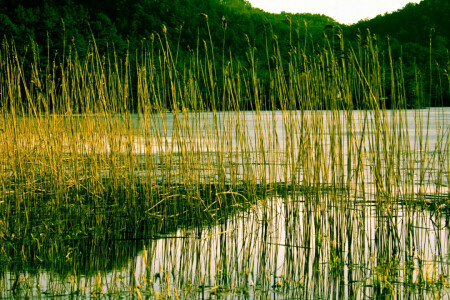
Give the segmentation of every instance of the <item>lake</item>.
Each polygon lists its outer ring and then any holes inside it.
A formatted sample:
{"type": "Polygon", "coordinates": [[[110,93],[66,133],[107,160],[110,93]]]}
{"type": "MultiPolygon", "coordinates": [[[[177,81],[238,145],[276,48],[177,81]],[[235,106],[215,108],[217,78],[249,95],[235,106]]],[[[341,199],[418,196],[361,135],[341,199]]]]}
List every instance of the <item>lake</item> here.
{"type": "MultiPolygon", "coordinates": [[[[62,163],[55,163],[55,172],[75,180],[68,191],[60,190],[67,204],[55,203],[51,205],[65,207],[53,213],[29,205],[26,199],[7,211],[8,221],[34,225],[3,238],[4,253],[14,253],[0,271],[0,297],[12,297],[89,299],[98,297],[125,298],[288,298],[311,299],[349,298],[450,299],[450,223],[449,194],[450,108],[439,109],[396,111],[295,111],[192,113],[114,116],[84,116],[43,118],[40,122],[56,129],[36,134],[20,126],[12,146],[20,154],[32,179],[26,179],[24,186],[45,180],[49,175],[43,171],[44,165],[33,160],[33,152],[57,162],[56,152],[62,163]],[[84,185],[101,186],[106,179],[104,195],[111,195],[107,202],[93,200],[88,214],[83,210],[89,197],[79,196],[82,200],[67,199],[74,189],[80,195],[84,185]],[[116,197],[114,186],[124,186],[123,197],[116,197]],[[151,190],[162,190],[154,199],[151,190]],[[45,239],[50,245],[40,245],[45,239]]],[[[19,181],[5,180],[0,206],[9,203],[11,193],[17,198],[37,197],[44,202],[46,192],[22,188],[18,194],[19,181]]],[[[5,158],[0,164],[4,178],[13,176],[17,172],[5,158]]]]}

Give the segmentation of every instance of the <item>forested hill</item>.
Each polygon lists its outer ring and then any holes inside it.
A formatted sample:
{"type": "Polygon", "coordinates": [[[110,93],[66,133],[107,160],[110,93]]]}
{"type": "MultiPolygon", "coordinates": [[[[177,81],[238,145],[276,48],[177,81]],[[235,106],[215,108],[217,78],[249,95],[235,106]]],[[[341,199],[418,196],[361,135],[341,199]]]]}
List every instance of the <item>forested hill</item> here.
{"type": "Polygon", "coordinates": [[[427,61],[429,58],[430,42],[435,57],[440,61],[448,59],[448,53],[447,51],[450,47],[450,2],[447,0],[424,0],[417,4],[409,3],[404,8],[392,13],[378,16],[372,19],[361,21],[345,30],[347,35],[354,36],[360,32],[364,33],[369,29],[371,33],[383,38],[388,36],[394,39],[393,42],[398,51],[403,51],[402,54],[408,59],[413,57],[419,60],[427,61]]]}
{"type": "MultiPolygon", "coordinates": [[[[384,15],[349,26],[339,24],[328,16],[312,14],[272,14],[253,7],[245,0],[0,0],[0,33],[2,40],[13,41],[19,54],[30,53],[30,41],[35,41],[40,46],[35,49],[44,65],[47,57],[52,60],[69,47],[75,47],[80,56],[86,54],[93,37],[100,53],[104,53],[110,48],[120,56],[129,53],[133,61],[133,55],[144,41],[159,37],[176,52],[177,58],[187,57],[194,49],[214,46],[214,53],[220,53],[227,56],[231,53],[234,61],[246,61],[250,46],[255,50],[260,63],[267,62],[269,54],[267,50],[275,39],[284,62],[288,62],[290,53],[303,53],[307,55],[314,55],[330,46],[342,52],[348,52],[362,46],[366,38],[377,39],[377,47],[384,56],[389,45],[394,60],[401,58],[407,86],[412,85],[417,74],[417,69],[421,70],[425,84],[433,81],[426,77],[435,71],[447,74],[450,67],[448,51],[450,47],[450,3],[446,0],[424,0],[418,4],[410,4],[394,13],[384,15]],[[345,43],[337,42],[343,37],[345,43]],[[324,41],[324,35],[331,40],[324,41]]],[[[222,55],[218,55],[215,63],[220,71],[222,55]]],[[[415,93],[411,87],[406,93],[415,93]]],[[[446,93],[447,106],[450,96],[446,93]]],[[[432,87],[426,88],[431,94],[432,87]]],[[[349,53],[339,53],[344,57],[349,53]]]]}
{"type": "Polygon", "coordinates": [[[407,4],[404,8],[392,13],[378,16],[372,19],[361,21],[351,27],[354,29],[358,28],[363,29],[369,28],[374,32],[381,35],[389,35],[403,42],[408,42],[427,45],[429,41],[430,28],[433,30],[432,34],[436,37],[435,42],[448,47],[450,40],[450,2],[447,0],[425,0],[417,4],[412,3],[407,4]]]}
{"type": "Polygon", "coordinates": [[[195,47],[199,40],[212,38],[216,45],[222,46],[225,31],[226,48],[234,53],[244,52],[248,47],[247,35],[253,45],[264,47],[266,34],[277,34],[280,40],[289,41],[291,37],[304,39],[305,34],[319,38],[324,26],[337,23],[330,18],[322,15],[302,14],[295,15],[279,14],[272,14],[253,8],[246,0],[80,0],[0,0],[0,35],[13,38],[19,47],[28,43],[31,38],[43,46],[49,44],[54,49],[61,48],[64,41],[72,41],[81,49],[85,47],[93,34],[99,46],[107,42],[115,45],[116,49],[122,49],[130,43],[139,45],[143,38],[148,38],[155,34],[161,34],[163,26],[167,29],[167,34],[170,41],[183,49],[195,47]],[[208,27],[205,20],[207,15],[208,27]],[[304,24],[308,24],[307,31],[304,24]]]}
{"type": "Polygon", "coordinates": [[[366,35],[367,29],[380,37],[391,36],[395,55],[404,55],[414,57],[421,61],[427,61],[431,34],[432,47],[441,60],[445,58],[447,50],[450,46],[450,3],[446,0],[425,0],[417,4],[409,4],[396,12],[360,22],[351,26],[340,25],[332,19],[324,15],[302,14],[273,14],[254,8],[245,0],[60,0],[0,0],[0,35],[9,39],[14,39],[18,49],[23,48],[32,39],[42,46],[49,45],[52,50],[61,50],[65,43],[72,42],[82,51],[94,35],[101,50],[106,44],[113,45],[118,52],[130,46],[139,45],[144,38],[149,38],[154,34],[161,34],[163,26],[167,29],[168,40],[182,50],[195,48],[199,41],[212,39],[216,47],[222,48],[225,39],[225,49],[238,56],[248,50],[248,42],[259,49],[265,48],[267,36],[277,35],[281,48],[303,41],[307,38],[311,45],[321,42],[324,28],[337,25],[343,28],[345,37],[351,42],[355,43],[356,37],[366,35]]]}

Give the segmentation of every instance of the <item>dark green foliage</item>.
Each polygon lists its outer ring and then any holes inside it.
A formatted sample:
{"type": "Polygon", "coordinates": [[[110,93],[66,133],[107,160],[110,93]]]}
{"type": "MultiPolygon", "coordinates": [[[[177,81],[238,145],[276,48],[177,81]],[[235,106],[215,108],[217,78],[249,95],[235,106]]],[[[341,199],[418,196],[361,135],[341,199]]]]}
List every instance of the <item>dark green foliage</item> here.
{"type": "Polygon", "coordinates": [[[434,45],[448,48],[450,40],[450,31],[447,29],[450,28],[450,3],[445,0],[426,0],[416,4],[410,3],[402,9],[390,14],[380,15],[371,20],[359,22],[350,28],[353,29],[363,29],[370,28],[372,32],[382,35],[382,36],[389,35],[403,42],[415,43],[426,47],[430,41],[430,29],[433,29],[433,40],[438,44],[434,45]]]}
{"type": "Polygon", "coordinates": [[[320,34],[325,25],[336,22],[325,16],[305,14],[301,15],[291,15],[285,14],[277,15],[266,13],[261,10],[252,8],[248,2],[241,0],[190,0],[158,0],[129,0],[95,1],[77,0],[55,1],[50,0],[32,1],[4,1],[0,8],[0,36],[14,39],[19,48],[28,44],[31,38],[40,45],[45,45],[49,42],[52,50],[61,50],[64,43],[74,41],[78,46],[78,50],[84,50],[93,33],[99,44],[106,42],[114,43],[116,47],[125,45],[129,42],[138,46],[143,38],[150,38],[153,33],[162,34],[162,27],[166,26],[168,40],[179,45],[180,49],[195,48],[200,41],[211,39],[216,47],[221,47],[225,36],[227,51],[244,53],[247,46],[245,35],[257,46],[262,48],[265,43],[264,33],[269,29],[279,36],[280,40],[284,40],[288,43],[292,28],[302,27],[301,34],[304,38],[306,22],[308,25],[308,34],[320,34]],[[205,20],[209,22],[210,30],[209,34],[205,20]]]}
{"type": "MultiPolygon", "coordinates": [[[[162,41],[170,46],[176,56],[175,61],[181,63],[188,60],[188,56],[200,49],[206,53],[215,53],[215,71],[220,73],[224,59],[232,54],[235,61],[245,67],[249,66],[249,49],[254,49],[254,59],[259,62],[259,71],[261,75],[271,66],[267,62],[277,47],[285,63],[289,61],[289,53],[299,51],[309,55],[328,47],[330,42],[334,50],[342,51],[343,56],[353,49],[364,46],[366,36],[377,35],[379,51],[387,56],[389,46],[393,58],[401,57],[407,85],[414,86],[413,81],[419,78],[427,85],[425,99],[411,100],[410,106],[425,105],[449,104],[450,92],[438,90],[433,83],[448,79],[448,51],[450,40],[450,4],[444,0],[426,0],[418,4],[409,4],[399,11],[349,26],[340,25],[332,19],[324,15],[302,14],[271,14],[252,7],[247,0],[67,0],[61,1],[51,0],[27,1],[1,0],[0,5],[0,35],[9,40],[13,39],[19,54],[30,53],[30,40],[37,43],[39,56],[44,57],[43,66],[74,47],[80,56],[86,54],[94,36],[100,55],[106,55],[107,49],[111,49],[124,59],[128,49],[131,65],[135,61],[134,54],[144,41],[159,35],[162,41]],[[345,36],[345,52],[341,48],[340,37],[345,36]],[[278,45],[273,46],[274,36],[278,45]],[[389,35],[389,43],[384,40],[389,35]]],[[[409,99],[417,98],[413,90],[407,90],[409,99]]],[[[396,67],[401,63],[395,61],[396,67]]]]}
{"type": "MultiPolygon", "coordinates": [[[[390,14],[379,15],[373,19],[362,21],[344,29],[347,36],[354,36],[368,33],[377,35],[381,39],[389,38],[393,57],[402,57],[403,67],[408,86],[412,84],[417,75],[427,87],[427,93],[424,105],[438,106],[443,105],[450,106],[450,95],[448,91],[443,91],[436,86],[442,80],[447,81],[449,56],[448,51],[450,44],[450,3],[446,0],[425,0],[417,4],[410,3],[403,8],[390,14]],[[421,69],[421,73],[416,73],[416,68],[421,69]]],[[[408,97],[415,98],[414,92],[410,89],[408,97]]]]}

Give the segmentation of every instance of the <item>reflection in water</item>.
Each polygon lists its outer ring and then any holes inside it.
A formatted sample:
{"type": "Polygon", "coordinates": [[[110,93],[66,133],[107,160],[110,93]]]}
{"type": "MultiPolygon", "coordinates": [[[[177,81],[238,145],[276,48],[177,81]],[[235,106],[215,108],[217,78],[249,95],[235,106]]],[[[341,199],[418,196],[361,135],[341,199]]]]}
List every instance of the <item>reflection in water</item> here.
{"type": "MultiPolygon", "coordinates": [[[[439,291],[445,293],[443,282],[448,274],[448,247],[449,229],[442,226],[443,219],[435,219],[426,212],[408,212],[401,206],[393,209],[393,215],[389,216],[386,210],[375,205],[353,204],[337,204],[324,209],[313,200],[301,195],[289,197],[286,201],[276,198],[252,211],[231,219],[224,224],[202,231],[201,238],[189,237],[189,232],[177,231],[177,238],[159,240],[148,244],[149,248],[141,253],[136,260],[137,270],[149,269],[152,274],[160,274],[159,279],[168,273],[172,289],[184,290],[189,286],[204,287],[206,294],[219,290],[225,293],[248,293],[255,296],[261,294],[275,296],[278,292],[289,297],[318,297],[327,299],[340,296],[363,298],[368,295],[404,294],[405,300],[425,286],[429,287],[431,296],[439,291]]],[[[159,281],[152,287],[162,293],[166,283],[159,281]]]]}
{"type": "MultiPolygon", "coordinates": [[[[113,124],[119,130],[105,137],[87,130],[72,133],[70,146],[65,144],[65,137],[40,136],[39,144],[29,136],[17,142],[28,158],[34,147],[60,147],[62,156],[70,154],[73,160],[64,160],[57,170],[74,181],[47,194],[39,185],[52,187],[42,166],[28,166],[29,177],[21,187],[16,181],[7,182],[0,203],[8,203],[4,219],[0,223],[0,247],[7,263],[0,266],[0,296],[7,298],[12,296],[92,298],[103,295],[139,298],[149,296],[209,298],[214,295],[235,297],[338,298],[396,297],[401,299],[449,297],[449,226],[448,199],[449,110],[433,111],[426,132],[419,130],[420,118],[426,111],[391,112],[377,119],[369,112],[355,112],[348,119],[345,112],[296,112],[196,114],[192,121],[189,114],[156,116],[141,119],[134,115],[132,130],[113,124]]],[[[2,161],[0,171],[8,175],[7,162],[2,161]]]]}
{"type": "Polygon", "coordinates": [[[181,229],[157,238],[122,241],[83,241],[75,250],[81,252],[68,254],[67,265],[73,266],[60,272],[40,270],[34,273],[7,272],[2,279],[3,296],[16,285],[21,285],[21,294],[56,294],[85,296],[105,294],[114,295],[185,295],[209,297],[213,294],[257,298],[263,295],[274,297],[325,298],[338,297],[362,299],[368,296],[397,295],[401,300],[421,295],[444,297],[448,295],[449,258],[448,253],[449,231],[444,219],[422,210],[411,210],[401,205],[386,207],[383,203],[345,202],[341,192],[332,191],[315,195],[301,193],[282,197],[276,197],[250,209],[230,217],[222,224],[208,228],[181,229]]]}

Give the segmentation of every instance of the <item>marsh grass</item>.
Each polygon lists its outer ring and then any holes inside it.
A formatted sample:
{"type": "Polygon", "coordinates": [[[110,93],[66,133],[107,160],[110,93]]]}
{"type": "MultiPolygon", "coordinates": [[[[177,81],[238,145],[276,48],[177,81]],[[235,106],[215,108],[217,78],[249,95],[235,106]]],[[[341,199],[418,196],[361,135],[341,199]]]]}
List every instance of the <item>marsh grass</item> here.
{"type": "MultiPolygon", "coordinates": [[[[406,286],[412,291],[438,293],[448,284],[448,253],[448,245],[437,239],[435,249],[427,250],[415,229],[424,217],[423,206],[431,209],[432,230],[442,230],[442,219],[449,220],[449,141],[450,133],[448,109],[413,110],[413,123],[407,108],[406,89],[400,61],[381,53],[374,38],[368,33],[365,43],[356,49],[349,48],[343,39],[326,40],[308,57],[300,48],[292,47],[288,53],[280,53],[276,36],[271,36],[266,63],[259,63],[256,49],[249,43],[247,63],[223,55],[223,68],[216,67],[212,42],[200,43],[190,56],[178,60],[164,34],[143,42],[132,64],[129,54],[121,59],[112,51],[99,55],[94,40],[88,53],[82,57],[72,47],[61,60],[42,67],[35,45],[31,46],[32,66],[27,66],[12,45],[5,41],[0,51],[0,81],[2,129],[0,133],[0,261],[9,276],[17,276],[1,295],[38,293],[19,270],[35,270],[43,267],[59,274],[72,273],[69,286],[49,287],[48,293],[80,296],[125,292],[132,298],[159,294],[172,297],[179,292],[197,294],[232,294],[239,295],[275,293],[322,296],[341,293],[339,285],[329,289],[319,276],[352,282],[352,276],[365,287],[364,291],[375,296],[395,294],[406,286]],[[140,284],[131,272],[127,280],[104,287],[104,277],[92,273],[124,267],[137,251],[132,245],[107,254],[103,247],[114,247],[116,241],[152,240],[175,233],[181,228],[197,228],[199,241],[212,225],[218,225],[221,231],[210,233],[220,240],[208,246],[220,249],[207,265],[189,265],[189,259],[201,252],[198,243],[189,241],[182,245],[168,239],[164,255],[185,249],[187,260],[171,269],[157,271],[144,265],[140,284]],[[226,239],[240,222],[238,217],[258,216],[252,226],[263,224],[250,241],[244,233],[230,242],[226,239]],[[429,250],[434,258],[432,276],[422,275],[421,255],[429,257],[429,250]],[[238,243],[249,243],[248,250],[233,252],[242,263],[232,263],[226,249],[238,243]],[[279,226],[284,226],[284,242],[269,239],[279,226]],[[285,256],[280,275],[277,253],[282,247],[285,256]],[[281,199],[283,209],[273,203],[273,199],[281,199]],[[92,249],[91,258],[86,257],[83,249],[92,249]],[[90,274],[92,282],[79,281],[90,274]],[[386,109],[388,99],[392,108],[386,109]]],[[[415,88],[417,101],[423,102],[422,83],[418,80],[415,88]]],[[[360,295],[357,285],[351,285],[349,296],[360,295]]]]}

